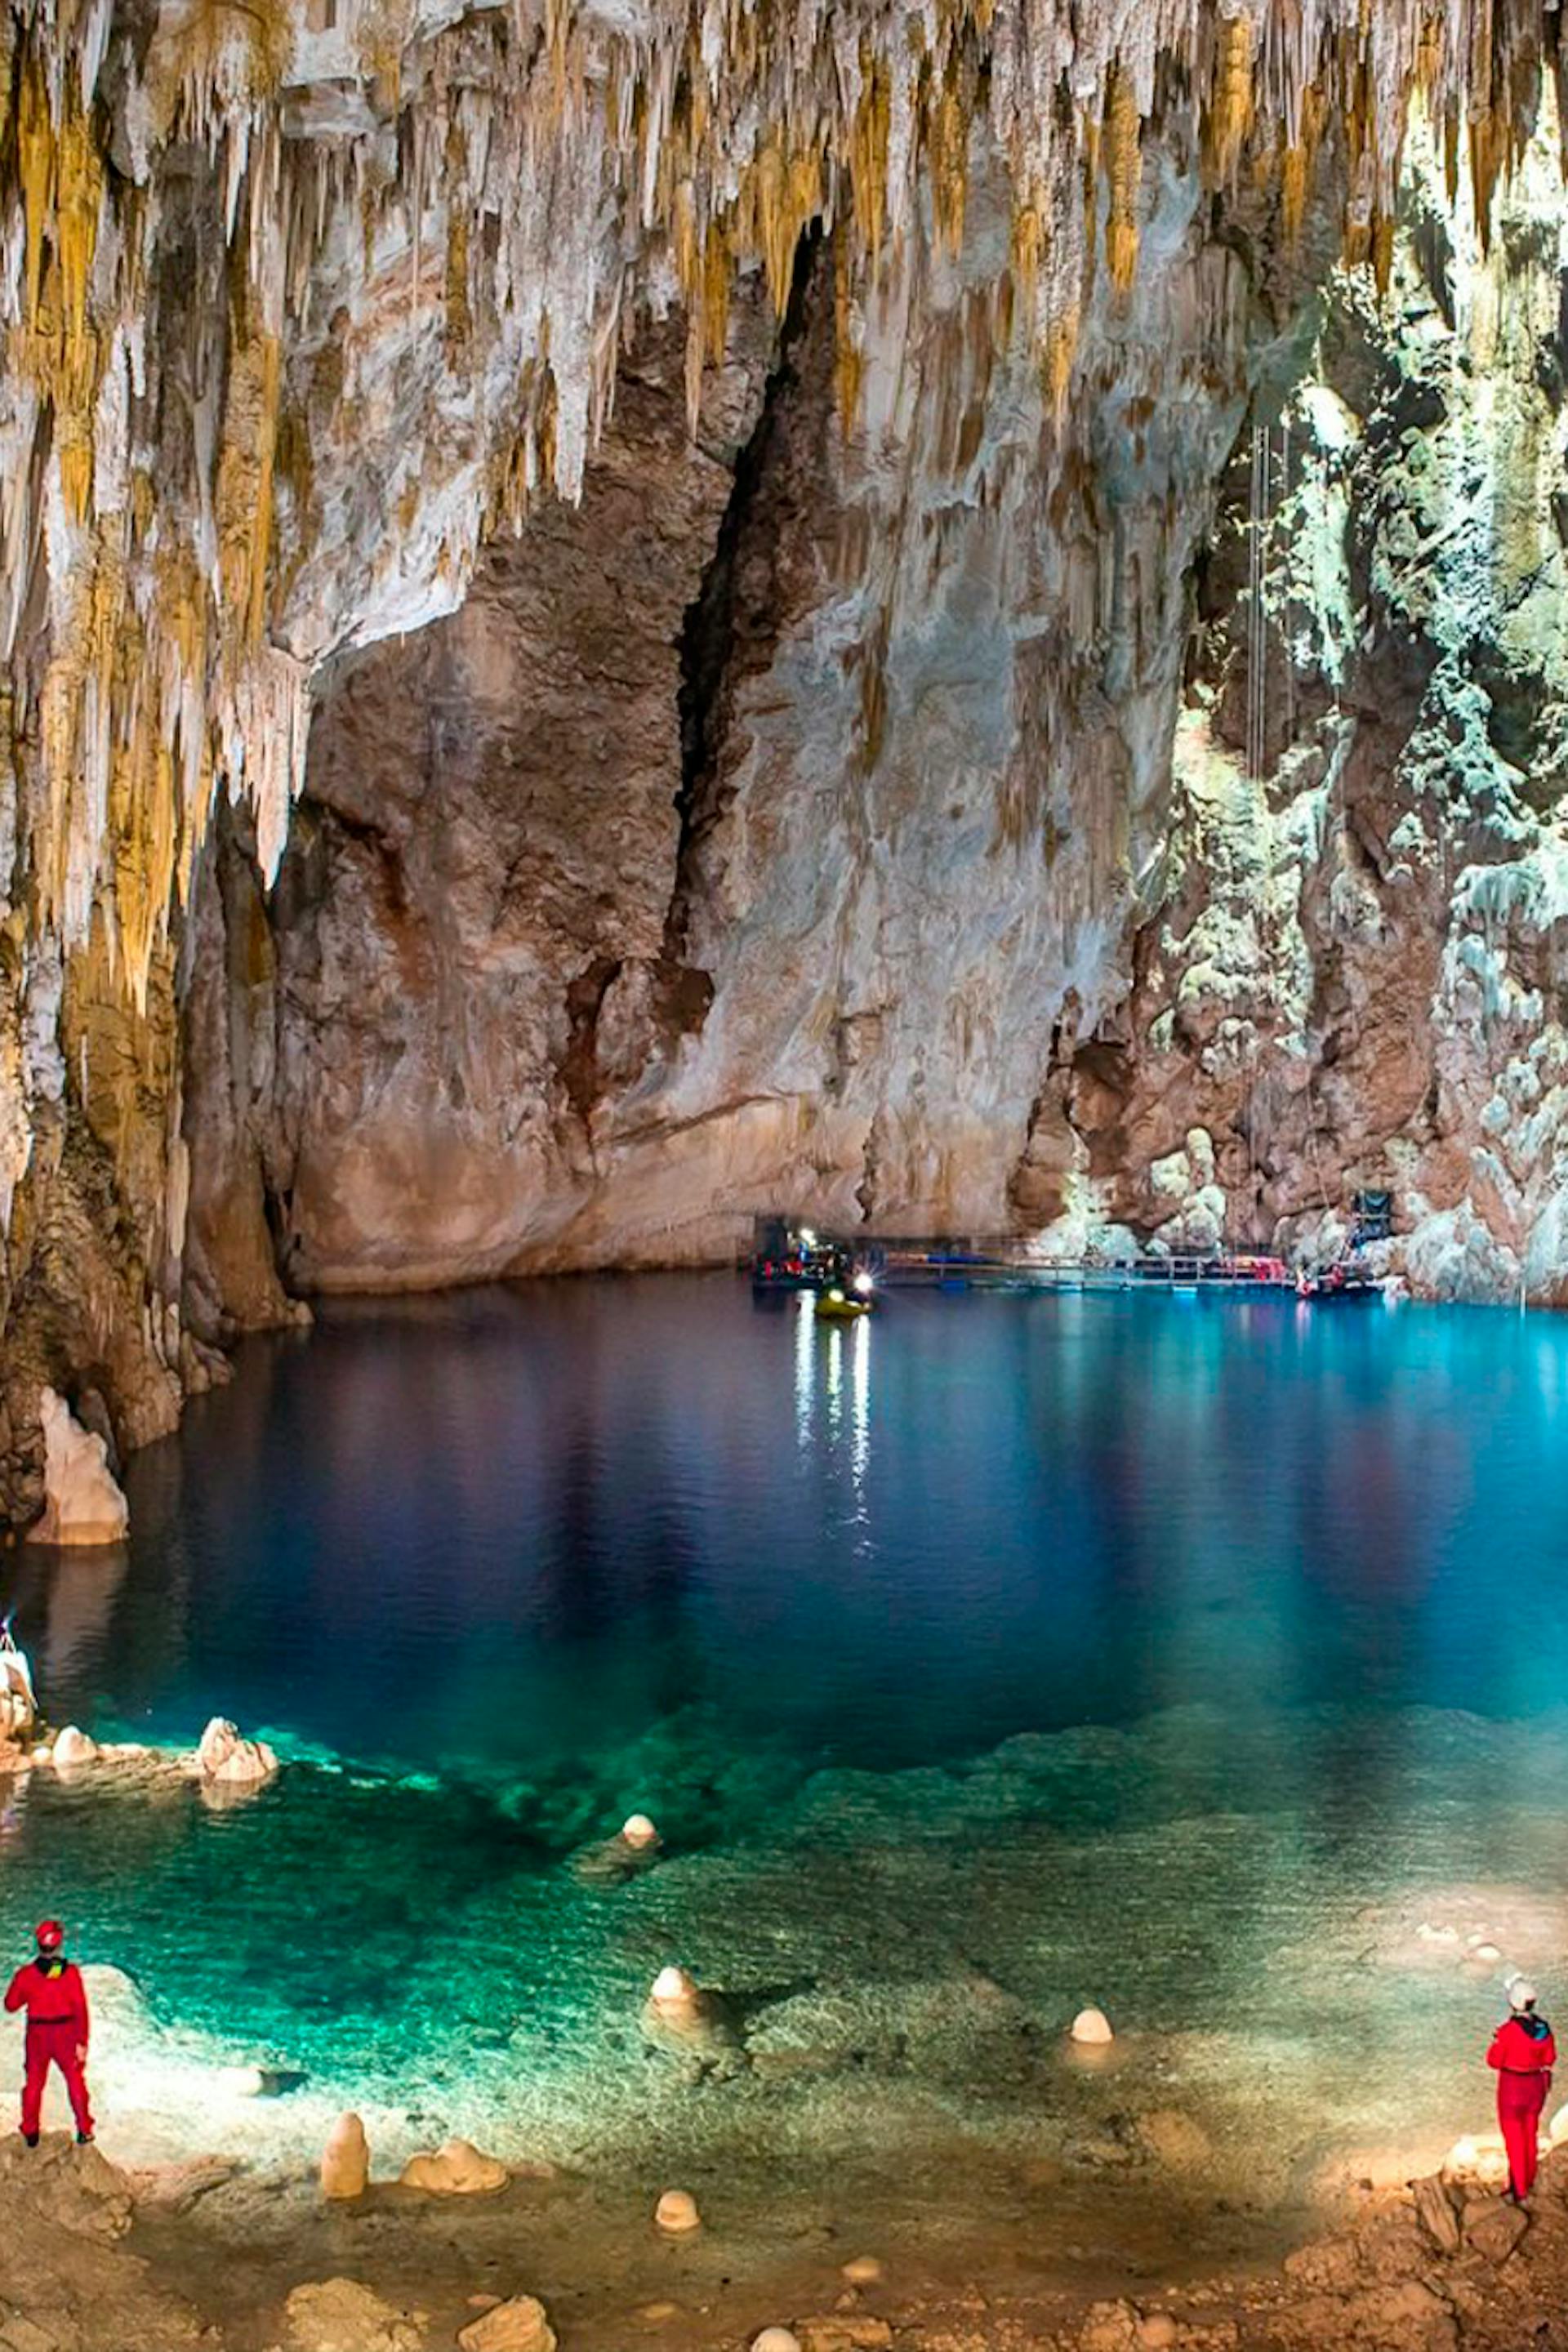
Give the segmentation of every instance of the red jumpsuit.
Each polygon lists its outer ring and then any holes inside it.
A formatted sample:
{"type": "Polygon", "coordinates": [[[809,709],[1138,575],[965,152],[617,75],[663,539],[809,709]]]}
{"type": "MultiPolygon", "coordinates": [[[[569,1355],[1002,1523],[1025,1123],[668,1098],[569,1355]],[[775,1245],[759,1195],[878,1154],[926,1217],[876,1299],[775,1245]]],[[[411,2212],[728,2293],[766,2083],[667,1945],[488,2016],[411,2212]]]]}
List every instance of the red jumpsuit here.
{"type": "Polygon", "coordinates": [[[36,2136],[39,2130],[42,2099],[50,2063],[57,2065],[64,2078],[78,2131],[90,2138],[93,2126],[84,2070],[89,2032],[89,2012],[84,1983],[79,1968],[57,1957],[42,1956],[17,1970],[4,1999],[6,2011],[26,2011],[26,2062],[21,2127],[25,2135],[36,2136]]]}
{"type": "Polygon", "coordinates": [[[1488,2053],[1488,2063],[1498,2072],[1498,2115],[1509,2160],[1510,2186],[1516,2198],[1527,2198],[1537,2172],[1539,2124],[1549,2091],[1556,2053],[1551,2029],[1543,2019],[1516,2012],[1498,2029],[1488,2053]]]}

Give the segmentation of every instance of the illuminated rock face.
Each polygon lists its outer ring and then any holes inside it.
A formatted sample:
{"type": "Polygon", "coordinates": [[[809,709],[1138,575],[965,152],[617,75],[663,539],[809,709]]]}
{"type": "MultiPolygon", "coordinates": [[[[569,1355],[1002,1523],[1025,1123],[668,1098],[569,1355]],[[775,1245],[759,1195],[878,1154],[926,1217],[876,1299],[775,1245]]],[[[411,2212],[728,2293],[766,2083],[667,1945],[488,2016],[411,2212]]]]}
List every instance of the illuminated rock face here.
{"type": "Polygon", "coordinates": [[[1489,259],[1463,219],[1447,218],[1436,165],[1417,147],[1386,310],[1352,281],[1335,284],[1306,376],[1260,457],[1266,496],[1250,499],[1253,445],[1239,450],[1202,590],[1194,679],[1174,742],[1174,791],[1162,897],[1132,943],[1133,988],[1111,1021],[1082,1043],[1047,1100],[1069,1142],[1079,1209],[1188,1245],[1217,1217],[1234,1236],[1274,1247],[1335,1240],[1357,1190],[1390,1192],[1396,1240],[1376,1253],[1427,1294],[1562,1301],[1568,1278],[1562,1205],[1568,1166],[1568,1027],[1561,979],[1568,921],[1561,820],[1568,776],[1563,366],[1558,175],[1542,145],[1500,204],[1489,259]],[[1247,564],[1253,507],[1263,516],[1262,637],[1247,564]]]}
{"type": "Polygon", "coordinates": [[[109,1467],[104,1438],[79,1426],[63,1399],[46,1388],[39,1401],[46,1451],[44,1514],[30,1531],[31,1540],[58,1546],[94,1547],[117,1543],[124,1538],[128,1524],[127,1503],[109,1467]]]}
{"type": "MultiPolygon", "coordinates": [[[[273,978],[264,1079],[246,1115],[290,1277],[307,1288],[400,1286],[560,1265],[710,1258],[732,1251],[758,1209],[784,1199],[831,1223],[996,1231],[1016,1219],[1012,1189],[1065,1006],[1113,1006],[1138,876],[1163,841],[1192,565],[1242,413],[1260,291],[1230,247],[1208,235],[1194,154],[1173,142],[1145,206],[1146,272],[1125,302],[1107,284],[1079,329],[1080,388],[1057,424],[1032,347],[997,287],[1007,252],[1006,179],[977,145],[960,254],[930,254],[916,320],[907,289],[861,349],[861,422],[846,439],[835,416],[836,261],[825,241],[808,242],[773,373],[738,357],[716,389],[714,425],[745,445],[731,467],[685,444],[678,342],[635,347],[581,511],[552,510],[484,560],[464,610],[407,647],[378,648],[326,696],[270,921],[250,908],[273,978]]],[[[247,1255],[223,1222],[208,1244],[201,1172],[193,1190],[193,1247],[214,1261],[247,1255]]],[[[263,1183],[239,1173],[216,1187],[226,1218],[263,1183]]]]}
{"type": "MultiPolygon", "coordinates": [[[[1035,1224],[1209,1132],[1227,1207],[1237,1192],[1225,1102],[1123,1170],[1076,1099],[1079,1050],[1123,1041],[1171,851],[1167,793],[1190,570],[1248,383],[1299,306],[1279,258],[1308,229],[1298,277],[1324,269],[1314,222],[1386,277],[1407,96],[1417,84],[1489,195],[1561,66],[1559,19],[1527,0],[1409,5],[1014,0],[983,10],[767,9],[224,6],[125,0],[5,32],[9,111],[0,162],[0,611],[8,656],[0,711],[0,1513],[26,1521],[42,1501],[39,1391],[95,1389],[127,1447],[166,1430],[232,1330],[290,1313],[278,1280],[389,1285],[536,1265],[710,1253],[762,1197],[809,1194],[826,1213],[1035,1224]],[[571,501],[646,454],[650,431],[665,454],[620,496],[619,573],[630,583],[636,493],[676,502],[673,541],[616,625],[613,580],[571,501]],[[237,874],[279,867],[320,697],[308,817],[272,909],[237,874]],[[691,598],[685,747],[671,743],[668,609],[691,598]],[[507,804],[500,715],[522,677],[542,722],[512,724],[521,803],[507,804]],[[762,391],[805,241],[810,247],[785,375],[762,391]],[[447,632],[384,664],[370,648],[456,612],[478,564],[477,593],[447,632]],[[407,720],[366,787],[373,689],[407,720]],[[605,651],[588,661],[570,623],[574,575],[605,651]],[[454,720],[421,769],[415,735],[445,695],[454,720]],[[459,865],[449,874],[419,827],[439,813],[459,865]],[[670,423],[701,415],[697,457],[668,445],[670,423]],[[212,808],[229,800],[235,841],[214,845],[212,808]]],[[[1506,1279],[1510,1184],[1533,1214],[1535,1173],[1422,1167],[1431,1258],[1506,1279]]],[[[1527,964],[1556,919],[1544,866],[1468,927],[1508,925],[1527,964]]],[[[1491,1064],[1453,1087],[1461,1155],[1490,1104],[1491,1064]]],[[[1542,1209],[1528,1243],[1532,1279],[1556,1259],[1542,1209]]],[[[1451,990],[1490,987],[1463,950],[1451,990]]]]}

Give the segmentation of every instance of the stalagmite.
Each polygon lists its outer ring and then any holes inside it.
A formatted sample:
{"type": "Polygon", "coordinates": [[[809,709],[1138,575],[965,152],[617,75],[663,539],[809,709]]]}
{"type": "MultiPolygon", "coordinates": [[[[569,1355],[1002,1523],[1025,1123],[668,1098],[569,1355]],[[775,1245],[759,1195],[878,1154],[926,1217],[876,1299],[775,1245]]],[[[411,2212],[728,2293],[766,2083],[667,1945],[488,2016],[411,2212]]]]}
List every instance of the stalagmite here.
{"type": "Polygon", "coordinates": [[[341,2115],[331,2128],[321,2160],[320,2179],[322,2194],[331,2200],[355,2200],[364,2193],[369,2179],[369,2148],[363,2124],[359,2115],[350,2111],[341,2115]]]}
{"type": "Polygon", "coordinates": [[[654,2219],[658,2229],[668,2235],[685,2235],[700,2227],[700,2217],[695,2199],[686,2190],[671,2189],[662,2193],[658,2200],[654,2219]]]}

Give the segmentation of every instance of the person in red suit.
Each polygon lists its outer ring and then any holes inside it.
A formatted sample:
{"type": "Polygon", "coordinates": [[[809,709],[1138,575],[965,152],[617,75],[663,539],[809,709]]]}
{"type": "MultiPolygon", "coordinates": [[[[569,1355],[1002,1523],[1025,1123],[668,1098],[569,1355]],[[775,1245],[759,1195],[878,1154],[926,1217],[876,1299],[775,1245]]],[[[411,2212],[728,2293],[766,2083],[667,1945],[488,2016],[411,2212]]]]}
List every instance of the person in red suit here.
{"type": "Polygon", "coordinates": [[[1496,2032],[1488,2053],[1488,2063],[1498,2073],[1497,2112],[1509,2161],[1510,2185],[1505,2195],[1520,2205],[1527,2200],[1537,2170],[1539,2127],[1557,2056],[1551,2027],[1537,2012],[1537,1992],[1525,1979],[1516,1977],[1509,1987],[1510,2016],[1496,2032]]]}
{"type": "Polygon", "coordinates": [[[38,2145],[42,2098],[50,2064],[58,2066],[64,2079],[77,2126],[77,2140],[84,2145],[93,2139],[93,2124],[85,2074],[89,2032],[88,2002],[80,1970],[63,1956],[64,1932],[58,1921],[46,1920],[36,1928],[37,1958],[17,1970],[4,1999],[7,2012],[26,2011],[26,2065],[20,2128],[27,2147],[38,2145]]]}

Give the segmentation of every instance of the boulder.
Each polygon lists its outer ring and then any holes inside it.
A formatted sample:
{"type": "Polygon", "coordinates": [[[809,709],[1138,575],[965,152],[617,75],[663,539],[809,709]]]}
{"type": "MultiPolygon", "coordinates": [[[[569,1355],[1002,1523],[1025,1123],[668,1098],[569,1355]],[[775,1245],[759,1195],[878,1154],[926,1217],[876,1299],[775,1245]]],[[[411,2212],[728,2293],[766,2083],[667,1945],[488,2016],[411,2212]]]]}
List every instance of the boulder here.
{"type": "Polygon", "coordinates": [[[367,2137],[359,2114],[347,2110],[339,2116],[330,2134],[321,2159],[320,2179],[322,2195],[331,2200],[353,2200],[363,2196],[368,2185],[370,2162],[367,2137]]]}
{"type": "Polygon", "coordinates": [[[892,2343],[892,2331],[889,2321],[876,2317],[853,2317],[837,2315],[798,2321],[797,2331],[803,2352],[888,2352],[892,2343]]]}
{"type": "Polygon", "coordinates": [[[100,1752],[97,1743],[75,1726],[68,1726],[55,1736],[51,1759],[56,1768],[67,1769],[97,1762],[100,1752]]]}
{"type": "Polygon", "coordinates": [[[453,2137],[433,2152],[417,2152],[405,2165],[400,2177],[402,2186],[428,2194],[462,2195],[492,2193],[505,2187],[510,2177],[507,2167],[495,2158],[483,2154],[466,2140],[453,2137]]]}
{"type": "Polygon", "coordinates": [[[1172,2314],[1165,2312],[1153,2312],[1142,2315],[1138,2321],[1137,2340],[1142,2352],[1169,2352],[1179,2341],[1179,2326],[1172,2314]]]}
{"type": "Polygon", "coordinates": [[[1472,2199],[1467,2201],[1463,2218],[1464,2244],[1493,2263],[1500,2265],[1515,2252],[1529,2228],[1528,2215],[1517,2206],[1499,2199],[1472,2199]]]}
{"type": "Polygon", "coordinates": [[[1459,2216],[1441,2176],[1432,2176],[1417,2180],[1413,2187],[1414,2202],[1417,2218],[1424,2231],[1440,2252],[1449,2255],[1458,2252],[1461,2242],[1461,2228],[1459,2216]]]}
{"type": "Polygon", "coordinates": [[[671,2189],[664,2192],[658,2200],[654,2217],[658,2229],[670,2235],[685,2235],[700,2226],[700,2215],[694,2197],[685,2190],[671,2189]]]}
{"type": "Polygon", "coordinates": [[[36,1727],[37,1711],[29,1661],[6,1631],[0,1631],[0,1747],[27,1746],[36,1727]]]}
{"type": "Polygon", "coordinates": [[[241,2168],[237,2158],[214,2154],[129,2169],[124,2176],[137,2210],[179,2215],[190,2210],[202,2197],[227,2185],[241,2168]]]}
{"type": "Polygon", "coordinates": [[[425,2335],[417,2315],[391,2305],[363,2284],[344,2278],[297,2286],[288,2297],[283,2316],[288,2352],[422,2352],[425,2335]]]}
{"type": "Polygon", "coordinates": [[[89,1547],[122,1542],[128,1530],[128,1506],[109,1465],[104,1438],[82,1428],[61,1396],[47,1386],[40,1391],[39,1414],[45,1444],[45,1509],[40,1518],[28,1529],[25,1541],[47,1545],[89,1547]]]}
{"type": "Polygon", "coordinates": [[[204,1778],[225,1787],[247,1786],[260,1782],[278,1771],[278,1758],[268,1744],[243,1737],[235,1724],[226,1718],[215,1717],[206,1724],[196,1754],[204,1778]]]}
{"type": "Polygon", "coordinates": [[[1086,2315],[1078,2338],[1079,2352],[1137,2352],[1139,2342],[1139,2314],[1131,2303],[1121,2300],[1104,2300],[1091,2305],[1086,2315]]]}
{"type": "Polygon", "coordinates": [[[1469,2188],[1503,2189],[1508,2181],[1508,2159],[1500,2136],[1493,2134],[1466,2136],[1455,2143],[1446,2156],[1441,2169],[1444,2179],[1469,2188]]]}
{"type": "Polygon", "coordinates": [[[37,2149],[27,2149],[17,2135],[0,2139],[0,2199],[11,2227],[26,2244],[29,2230],[47,2234],[58,2231],[110,2244],[123,2236],[132,2224],[132,2189],[128,2178],[108,2160],[97,2146],[77,2147],[65,2134],[47,2133],[37,2149]]]}
{"type": "Polygon", "coordinates": [[[1088,2007],[1078,2013],[1069,2031],[1069,2038],[1076,2043],[1090,2047],[1109,2045],[1114,2039],[1113,2031],[1104,2012],[1097,2007],[1088,2007]]]}
{"type": "Polygon", "coordinates": [[[557,2340],[542,2303],[532,2296],[521,2295],[497,2304],[459,2331],[457,2340],[463,2352],[555,2352],[557,2340]]]}

